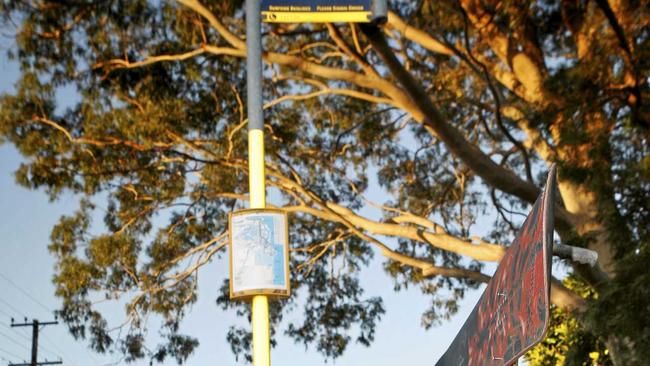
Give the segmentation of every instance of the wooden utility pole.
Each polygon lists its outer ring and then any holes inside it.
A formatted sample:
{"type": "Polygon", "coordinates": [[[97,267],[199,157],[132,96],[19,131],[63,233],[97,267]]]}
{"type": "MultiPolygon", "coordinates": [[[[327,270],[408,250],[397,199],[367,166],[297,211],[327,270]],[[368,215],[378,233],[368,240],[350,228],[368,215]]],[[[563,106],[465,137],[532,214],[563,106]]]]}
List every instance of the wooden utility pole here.
{"type": "Polygon", "coordinates": [[[27,322],[27,318],[26,317],[24,323],[14,323],[14,320],[12,319],[11,327],[23,327],[32,326],[32,338],[31,359],[31,363],[16,363],[10,364],[7,366],[32,366],[51,365],[55,365],[62,364],[62,361],[50,361],[38,362],[38,340],[40,327],[43,327],[49,325],[54,325],[58,324],[58,321],[44,322],[40,322],[35,319],[31,322],[27,322]]]}

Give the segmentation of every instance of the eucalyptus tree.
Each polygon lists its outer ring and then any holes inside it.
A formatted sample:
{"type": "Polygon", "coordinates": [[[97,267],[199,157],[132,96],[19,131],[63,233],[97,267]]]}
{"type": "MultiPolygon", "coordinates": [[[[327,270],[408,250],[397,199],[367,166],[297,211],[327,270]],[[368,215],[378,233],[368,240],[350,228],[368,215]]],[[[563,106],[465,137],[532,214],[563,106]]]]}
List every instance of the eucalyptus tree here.
{"type": "MultiPolygon", "coordinates": [[[[267,177],[274,204],[291,214],[292,280],[296,296],[273,305],[273,322],[292,310],[302,316],[280,331],[332,358],[341,355],[352,340],[368,345],[385,310],[381,298],[365,296],[357,276],[374,260],[381,260],[393,280],[386,288],[416,286],[432,301],[421,317],[426,328],[452,316],[465,292],[490,279],[483,265],[500,259],[521,215],[539,194],[543,171],[552,162],[558,163],[561,202],[556,213],[556,227],[561,241],[597,250],[600,259],[594,268],[568,264],[569,271],[598,295],[585,299],[556,279],[552,286],[552,302],[580,323],[580,329],[605,343],[615,364],[636,364],[649,357],[648,285],[650,183],[648,81],[648,3],[632,1],[534,1],[427,0],[415,2],[391,0],[387,23],[382,26],[343,24],[289,24],[264,26],[267,177]],[[492,234],[478,237],[476,223],[480,217],[492,217],[492,234]],[[380,201],[367,198],[370,189],[384,192],[380,201]],[[373,209],[378,216],[363,215],[373,209]]],[[[26,161],[16,173],[17,183],[32,189],[45,189],[53,200],[68,191],[83,197],[78,211],[65,217],[52,229],[50,250],[57,260],[54,282],[63,304],[60,314],[74,336],[88,338],[96,351],[119,350],[127,359],[175,357],[181,364],[199,343],[178,331],[180,322],[197,295],[196,277],[199,270],[224,252],[228,212],[244,207],[247,197],[244,18],[242,1],[6,1],[0,5],[4,27],[16,40],[9,53],[21,66],[14,93],[3,95],[0,104],[0,137],[16,146],[26,161]],[[122,332],[115,332],[93,303],[100,297],[127,304],[122,332]],[[147,347],[146,320],[151,313],[162,318],[163,343],[147,347]],[[90,230],[102,199],[104,233],[90,230]],[[62,90],[75,90],[76,100],[58,99],[62,90]]],[[[245,329],[233,327],[227,336],[235,353],[245,355],[251,340],[245,329]]],[[[229,303],[225,290],[216,300],[220,308],[238,307],[239,315],[248,316],[246,307],[229,303]]]]}

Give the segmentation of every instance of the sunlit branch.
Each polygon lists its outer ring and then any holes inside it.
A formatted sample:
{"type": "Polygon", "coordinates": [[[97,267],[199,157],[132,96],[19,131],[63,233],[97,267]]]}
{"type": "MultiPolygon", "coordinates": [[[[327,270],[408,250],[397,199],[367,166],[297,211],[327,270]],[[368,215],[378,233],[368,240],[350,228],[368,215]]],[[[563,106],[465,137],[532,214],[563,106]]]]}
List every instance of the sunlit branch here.
{"type": "MultiPolygon", "coordinates": [[[[124,145],[139,151],[143,151],[150,150],[151,148],[133,141],[126,140],[115,138],[116,137],[105,136],[99,139],[84,137],[75,138],[66,128],[48,118],[35,116],[31,118],[37,122],[48,125],[63,133],[71,143],[83,145],[91,145],[99,147],[104,147],[114,145],[124,145]]],[[[167,148],[173,145],[168,143],[157,142],[151,145],[156,148],[167,148]]]]}
{"type": "Polygon", "coordinates": [[[401,33],[404,37],[435,53],[443,54],[451,57],[454,53],[443,43],[437,40],[423,30],[410,26],[401,18],[395,13],[389,10],[387,26],[401,33]]]}
{"type": "Polygon", "coordinates": [[[214,29],[232,46],[240,50],[246,50],[245,42],[241,40],[241,38],[233,33],[217,19],[212,12],[196,0],[176,0],[181,4],[191,9],[205,18],[214,29]]]}

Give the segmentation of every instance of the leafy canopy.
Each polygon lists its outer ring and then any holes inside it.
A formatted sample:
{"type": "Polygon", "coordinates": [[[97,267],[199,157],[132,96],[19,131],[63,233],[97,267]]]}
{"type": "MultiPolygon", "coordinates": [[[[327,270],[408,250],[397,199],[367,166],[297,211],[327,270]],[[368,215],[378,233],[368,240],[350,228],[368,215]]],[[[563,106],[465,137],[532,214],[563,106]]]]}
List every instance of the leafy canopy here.
{"type": "MultiPolygon", "coordinates": [[[[291,310],[302,316],[281,331],[332,359],[342,354],[352,341],[368,346],[384,311],[381,298],[365,296],[358,274],[373,260],[383,260],[396,290],[416,285],[432,302],[421,318],[426,328],[454,315],[465,292],[490,278],[482,270],[485,262],[497,262],[530,203],[536,198],[547,164],[558,162],[561,200],[556,227],[563,242],[594,248],[601,256],[595,269],[566,266],[600,296],[585,301],[573,287],[554,283],[553,298],[557,308],[575,312],[586,332],[605,340],[614,364],[635,364],[649,356],[648,316],[637,317],[639,309],[647,309],[650,182],[648,83],[648,10],[641,2],[575,1],[395,1],[383,30],[346,24],[264,25],[267,176],[273,204],[291,213],[292,283],[296,296],[272,306],[272,323],[276,324],[291,310]],[[491,235],[476,238],[478,218],[493,217],[491,235]],[[384,198],[380,203],[367,200],[369,189],[380,189],[384,198]]],[[[147,357],[160,362],[171,356],[181,364],[198,345],[196,339],[179,333],[179,325],[196,296],[196,275],[213,257],[223,255],[227,213],[246,206],[247,180],[243,3],[239,1],[1,1],[2,24],[15,35],[16,46],[8,51],[22,69],[14,92],[0,97],[0,139],[15,145],[27,160],[16,173],[17,183],[32,189],[45,189],[53,200],[68,191],[83,197],[78,211],[62,218],[52,231],[50,249],[57,261],[55,283],[64,307],[59,312],[74,336],[88,339],[97,351],[119,350],[130,361],[147,357]],[[116,332],[92,303],[101,297],[126,305],[124,332],[116,332]],[[164,343],[147,348],[147,315],[159,315],[164,343]],[[92,231],[99,204],[105,207],[102,232],[92,231]],[[74,90],[77,99],[60,100],[61,90],[74,90]]],[[[234,326],[226,336],[236,354],[248,357],[250,333],[234,326]]],[[[216,301],[221,308],[236,307],[240,316],[250,316],[247,306],[228,302],[225,283],[216,301]]],[[[555,312],[555,321],[573,328],[573,318],[555,312]]],[[[581,352],[569,341],[558,352],[581,352]]]]}

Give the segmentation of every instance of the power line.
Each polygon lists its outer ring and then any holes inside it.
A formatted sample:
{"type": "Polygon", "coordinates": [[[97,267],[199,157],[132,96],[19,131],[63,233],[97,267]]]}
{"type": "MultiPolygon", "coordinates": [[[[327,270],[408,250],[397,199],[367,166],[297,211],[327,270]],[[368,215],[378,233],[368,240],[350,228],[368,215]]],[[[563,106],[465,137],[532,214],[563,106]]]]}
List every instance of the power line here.
{"type": "MultiPolygon", "coordinates": [[[[7,282],[12,286],[18,290],[24,295],[37,304],[49,312],[53,312],[48,307],[39,301],[34,297],[24,290],[17,285],[9,278],[5,274],[0,273],[0,278],[4,279],[7,282]]],[[[0,298],[0,302],[4,303],[8,307],[19,314],[24,316],[27,322],[27,317],[23,314],[16,308],[6,301],[0,298]]],[[[55,356],[59,356],[59,354],[43,346],[38,345],[38,349],[43,350],[55,356]]],[[[53,341],[48,339],[49,342],[53,347],[57,348],[53,341]]],[[[0,309],[1,312],[13,319],[11,315],[5,312],[0,309]]],[[[25,339],[29,341],[29,338],[24,335],[20,335],[25,339]]],[[[59,350],[61,355],[64,353],[59,350]]]]}
{"type": "Polygon", "coordinates": [[[39,322],[38,320],[34,320],[28,324],[27,322],[21,323],[13,323],[12,321],[11,327],[32,327],[32,340],[31,357],[31,361],[29,364],[25,363],[17,364],[11,364],[8,366],[26,366],[53,365],[57,365],[62,364],[62,360],[56,361],[52,361],[38,362],[38,341],[40,328],[49,325],[54,325],[58,324],[58,321],[46,322],[39,322]]]}
{"type": "MultiPolygon", "coordinates": [[[[41,351],[45,351],[43,352],[48,353],[51,355],[55,357],[61,358],[61,354],[57,352],[55,352],[48,348],[43,345],[39,344],[38,345],[38,349],[41,351]]],[[[44,334],[41,334],[41,336],[44,336],[44,334]]]]}
{"type": "MultiPolygon", "coordinates": [[[[23,333],[14,333],[11,335],[15,335],[26,341],[31,341],[29,337],[28,337],[23,333]]],[[[39,345],[39,349],[41,349],[53,355],[58,357],[57,353],[52,351],[48,349],[43,346],[39,345]]],[[[12,330],[12,328],[8,325],[2,322],[0,322],[0,326],[1,325],[10,330],[12,330]]],[[[0,333],[0,334],[4,336],[6,338],[11,337],[1,332],[0,333]]],[[[15,343],[14,339],[10,339],[11,341],[15,343]]]]}
{"type": "MultiPolygon", "coordinates": [[[[33,301],[38,304],[49,312],[52,312],[50,308],[45,305],[17,285],[9,278],[5,274],[0,273],[0,278],[2,278],[11,285],[17,289],[26,296],[33,301]]],[[[72,358],[60,349],[52,340],[47,337],[47,335],[43,334],[44,339],[54,348],[59,351],[59,354],[65,356],[73,366],[75,366],[74,362],[72,362],[72,358]]],[[[11,309],[26,318],[27,318],[23,313],[4,300],[0,298],[0,302],[4,303],[6,305],[11,309]]],[[[88,355],[94,362],[98,363],[98,362],[94,355],[90,352],[84,346],[84,350],[88,355]]],[[[50,354],[57,355],[57,353],[50,350],[46,349],[50,354]]],[[[12,317],[4,312],[8,316],[12,317]]]]}
{"type": "MultiPolygon", "coordinates": [[[[20,311],[11,305],[11,304],[0,298],[0,302],[4,303],[5,305],[9,307],[16,312],[20,313],[20,311]]],[[[12,315],[8,313],[1,309],[0,308],[0,313],[2,313],[11,319],[13,323],[14,317],[16,315],[12,315]]],[[[22,334],[17,334],[21,337],[29,341],[29,339],[24,333],[22,334]]],[[[1,324],[5,326],[6,328],[11,329],[11,327],[5,323],[3,321],[1,324]]],[[[25,321],[27,321],[27,317],[25,315],[25,321]]],[[[20,314],[22,315],[24,315],[25,314],[20,314]]]]}
{"type": "MultiPolygon", "coordinates": [[[[59,353],[55,352],[48,348],[43,345],[39,344],[38,346],[39,350],[49,353],[53,356],[58,357],[60,357],[59,353]]],[[[28,342],[32,341],[31,340],[30,338],[25,335],[25,333],[20,333],[14,332],[13,334],[28,342]]],[[[5,324],[1,324],[4,326],[9,329],[13,329],[12,328],[5,324]]],[[[43,333],[42,336],[46,336],[43,333]]],[[[21,328],[21,330],[25,330],[23,329],[21,328]]]]}
{"type": "Polygon", "coordinates": [[[8,359],[0,355],[0,360],[4,361],[7,364],[11,363],[11,360],[8,359]]]}
{"type": "Polygon", "coordinates": [[[0,351],[3,352],[11,357],[21,360],[25,359],[24,358],[16,355],[8,351],[1,348],[0,347],[0,351]]]}
{"type": "MultiPolygon", "coordinates": [[[[59,356],[57,353],[48,348],[44,346],[39,345],[38,348],[43,351],[49,353],[54,356],[59,356]]],[[[13,334],[17,336],[18,336],[24,340],[29,341],[31,340],[23,333],[24,334],[18,333],[13,334]]],[[[17,343],[9,336],[1,332],[0,331],[0,335],[2,335],[6,338],[9,338],[12,342],[17,343]]],[[[0,309],[0,312],[4,313],[7,316],[13,319],[13,317],[0,309]]],[[[2,325],[9,329],[11,329],[11,327],[4,323],[0,323],[2,325]]],[[[8,306],[9,304],[5,302],[8,306]]],[[[25,346],[20,345],[23,347],[25,346]]]]}
{"type": "Polygon", "coordinates": [[[11,304],[7,302],[1,298],[0,297],[0,302],[4,304],[19,315],[26,317],[26,315],[20,310],[19,310],[11,305],[11,304]]]}
{"type": "MultiPolygon", "coordinates": [[[[39,344],[38,349],[45,352],[50,354],[55,357],[59,357],[65,352],[61,351],[51,340],[48,343],[60,352],[56,352],[43,345],[39,344]]],[[[32,340],[24,334],[26,333],[12,333],[12,335],[15,335],[28,342],[32,340]]],[[[12,330],[12,328],[6,324],[0,323],[2,325],[8,329],[12,330]]],[[[4,337],[8,338],[9,336],[0,332],[4,337]]],[[[45,334],[41,334],[42,336],[47,338],[45,334]]],[[[69,362],[74,366],[75,366],[73,362],[69,362]]],[[[20,329],[24,331],[23,327],[20,329]]],[[[24,348],[24,346],[20,346],[24,348]]]]}
{"type": "Polygon", "coordinates": [[[65,357],[67,362],[71,364],[72,366],[76,366],[77,365],[73,362],[71,357],[65,352],[56,345],[47,335],[43,334],[44,340],[51,346],[56,350],[59,351],[59,354],[65,357]]]}
{"type": "Polygon", "coordinates": [[[0,313],[8,317],[9,318],[13,318],[11,317],[13,316],[8,313],[1,309],[0,308],[0,313]]]}
{"type": "MultiPolygon", "coordinates": [[[[30,341],[30,339],[23,334],[19,333],[15,333],[15,335],[16,335],[23,339],[24,340],[30,341]]],[[[1,324],[6,327],[6,328],[11,330],[12,328],[9,326],[3,323],[1,324]]]]}
{"type": "MultiPolygon", "coordinates": [[[[71,365],[73,366],[77,365],[72,361],[72,359],[69,355],[56,345],[57,344],[46,335],[42,334],[46,342],[53,348],[59,352],[55,352],[43,346],[38,345],[40,349],[41,348],[51,354],[57,356],[65,356],[71,365]]],[[[26,318],[20,311],[9,303],[4,300],[0,298],[0,302],[4,303],[8,307],[12,309],[13,311],[26,318]]],[[[24,339],[29,341],[25,330],[21,328],[23,332],[22,334],[16,334],[24,339]]],[[[89,356],[93,361],[97,362],[95,357],[84,347],[84,350],[89,356]]],[[[13,319],[13,316],[0,308],[0,312],[8,317],[13,319]]],[[[4,323],[0,323],[4,325],[8,328],[10,327],[4,323]]]]}
{"type": "Polygon", "coordinates": [[[13,339],[12,337],[5,334],[1,332],[0,331],[0,335],[3,336],[18,346],[28,351],[29,353],[30,349],[29,348],[18,342],[13,339]]]}
{"type": "Polygon", "coordinates": [[[27,297],[47,311],[51,313],[52,313],[52,310],[37,299],[24,290],[13,282],[10,278],[0,272],[0,278],[2,278],[11,285],[27,297]]]}

